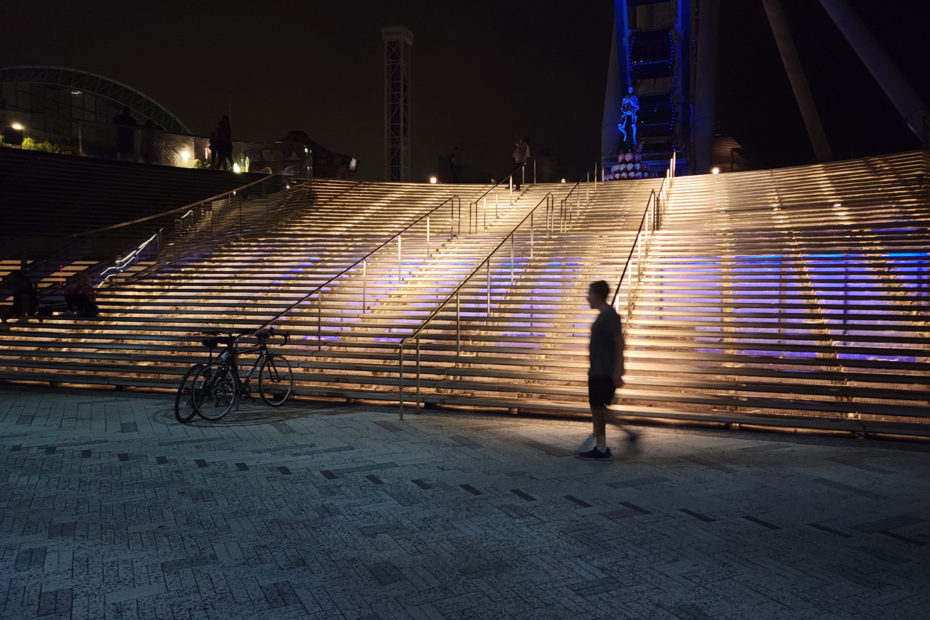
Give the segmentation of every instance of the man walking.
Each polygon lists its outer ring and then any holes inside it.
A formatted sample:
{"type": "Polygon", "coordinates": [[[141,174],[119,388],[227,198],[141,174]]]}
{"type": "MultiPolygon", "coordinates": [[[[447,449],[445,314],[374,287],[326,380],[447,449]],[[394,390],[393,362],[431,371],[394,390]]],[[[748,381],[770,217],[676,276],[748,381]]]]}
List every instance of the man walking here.
{"type": "MultiPolygon", "coordinates": [[[[607,408],[612,402],[616,388],[621,387],[624,369],[623,356],[624,343],[621,318],[607,301],[609,286],[604,280],[592,282],[588,289],[587,300],[591,308],[600,311],[592,326],[589,347],[589,357],[590,363],[588,382],[589,402],[592,414],[595,448],[578,454],[581,459],[598,460],[609,460],[612,455],[606,444],[606,422],[623,428],[617,416],[607,408]]],[[[638,434],[628,429],[624,429],[630,441],[636,441],[638,434]]]]}

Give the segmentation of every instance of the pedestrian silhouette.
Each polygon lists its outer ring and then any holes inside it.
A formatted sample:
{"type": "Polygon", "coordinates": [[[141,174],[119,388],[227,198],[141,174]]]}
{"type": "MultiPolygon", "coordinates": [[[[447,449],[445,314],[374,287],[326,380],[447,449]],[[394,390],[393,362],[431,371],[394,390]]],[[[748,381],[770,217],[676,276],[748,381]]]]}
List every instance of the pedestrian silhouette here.
{"type": "Polygon", "coordinates": [[[12,295],[12,306],[0,306],[0,330],[8,330],[7,321],[12,318],[26,317],[35,315],[38,309],[38,300],[35,286],[23,271],[17,270],[8,274],[3,280],[3,284],[12,295]]]}
{"type": "Polygon", "coordinates": [[[124,106],[120,114],[114,117],[113,121],[116,126],[116,148],[119,161],[133,161],[135,148],[135,133],[137,124],[131,113],[129,106],[124,106]]]}
{"type": "Polygon", "coordinates": [[[224,115],[219,122],[217,127],[212,135],[212,141],[215,145],[216,161],[216,167],[221,170],[231,170],[233,162],[232,153],[232,140],[230,120],[228,116],[224,115]]]}
{"type": "MultiPolygon", "coordinates": [[[[616,389],[623,386],[624,363],[623,359],[624,339],[620,317],[607,301],[610,290],[607,282],[600,280],[589,285],[587,300],[591,308],[600,311],[592,325],[589,346],[589,361],[588,382],[589,404],[592,413],[593,431],[596,447],[578,454],[580,458],[590,460],[609,460],[612,455],[606,444],[606,426],[608,422],[622,428],[622,424],[617,415],[610,410],[609,406],[613,400],[616,389]]],[[[630,440],[635,441],[639,435],[631,430],[625,430],[630,440]]]]}
{"type": "Polygon", "coordinates": [[[514,189],[519,190],[525,174],[525,167],[530,156],[529,140],[527,136],[517,138],[513,155],[514,163],[513,179],[514,189]]]}

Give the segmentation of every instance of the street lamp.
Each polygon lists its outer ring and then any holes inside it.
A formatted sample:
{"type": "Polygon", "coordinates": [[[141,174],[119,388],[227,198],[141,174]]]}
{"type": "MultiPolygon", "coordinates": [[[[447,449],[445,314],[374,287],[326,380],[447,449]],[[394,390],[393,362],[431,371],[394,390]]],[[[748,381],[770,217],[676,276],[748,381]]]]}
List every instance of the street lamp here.
{"type": "Polygon", "coordinates": [[[24,140],[24,127],[20,122],[15,122],[3,129],[2,137],[4,142],[13,146],[21,146],[24,140]]]}

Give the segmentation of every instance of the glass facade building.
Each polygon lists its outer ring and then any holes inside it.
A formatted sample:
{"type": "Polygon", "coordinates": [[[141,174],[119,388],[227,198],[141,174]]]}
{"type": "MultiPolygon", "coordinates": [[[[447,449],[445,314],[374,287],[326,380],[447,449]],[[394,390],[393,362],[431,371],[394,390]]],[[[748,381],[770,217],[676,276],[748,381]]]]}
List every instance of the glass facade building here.
{"type": "Polygon", "coordinates": [[[73,154],[113,158],[116,152],[116,127],[114,119],[126,106],[140,128],[151,122],[151,127],[160,132],[183,134],[190,134],[189,128],[157,102],[130,87],[104,77],[85,72],[56,67],[11,67],[0,69],[0,120],[4,126],[17,122],[25,126],[27,138],[48,143],[56,150],[73,154]]]}

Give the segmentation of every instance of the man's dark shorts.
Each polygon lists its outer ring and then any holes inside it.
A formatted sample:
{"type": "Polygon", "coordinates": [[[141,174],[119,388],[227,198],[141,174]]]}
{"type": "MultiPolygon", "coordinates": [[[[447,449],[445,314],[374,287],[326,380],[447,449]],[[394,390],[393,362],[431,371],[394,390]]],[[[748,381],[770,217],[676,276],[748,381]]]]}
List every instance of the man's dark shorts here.
{"type": "Polygon", "coordinates": [[[589,402],[591,409],[608,406],[612,403],[616,387],[613,382],[612,378],[599,376],[589,376],[588,381],[589,402]]]}

